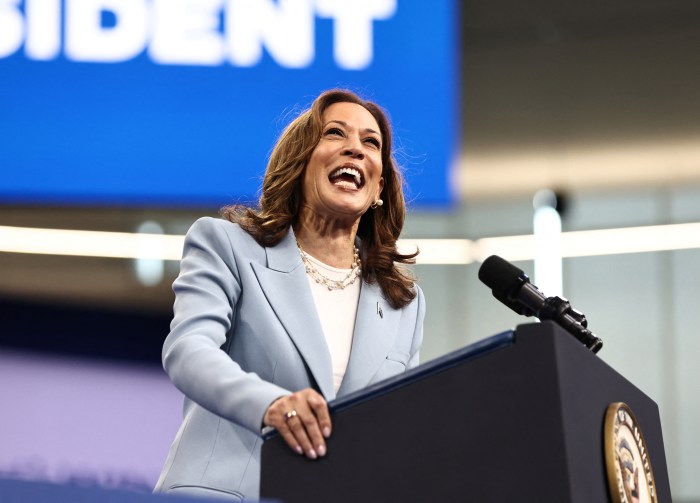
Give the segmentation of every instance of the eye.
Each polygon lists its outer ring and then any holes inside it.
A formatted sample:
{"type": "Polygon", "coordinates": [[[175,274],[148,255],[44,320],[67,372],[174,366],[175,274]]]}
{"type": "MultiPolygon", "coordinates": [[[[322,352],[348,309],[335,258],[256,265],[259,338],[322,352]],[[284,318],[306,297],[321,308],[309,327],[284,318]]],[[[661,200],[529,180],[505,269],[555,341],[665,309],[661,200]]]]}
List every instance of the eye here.
{"type": "Polygon", "coordinates": [[[364,141],[372,145],[376,148],[378,149],[381,147],[381,143],[380,142],[377,138],[373,137],[366,137],[364,141]]]}
{"type": "Polygon", "coordinates": [[[327,129],[325,133],[327,135],[344,136],[344,133],[340,128],[334,127],[327,129]]]}

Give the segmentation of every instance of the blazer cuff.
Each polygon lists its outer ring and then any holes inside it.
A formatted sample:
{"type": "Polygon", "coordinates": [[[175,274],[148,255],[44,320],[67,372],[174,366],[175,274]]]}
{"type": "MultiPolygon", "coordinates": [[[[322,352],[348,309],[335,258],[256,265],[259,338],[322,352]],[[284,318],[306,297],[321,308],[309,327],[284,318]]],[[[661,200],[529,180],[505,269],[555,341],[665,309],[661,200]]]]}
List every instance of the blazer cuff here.
{"type": "Polygon", "coordinates": [[[263,421],[265,414],[272,403],[283,396],[290,395],[291,391],[271,383],[260,380],[258,384],[253,386],[253,390],[246,390],[255,394],[256,400],[241,418],[242,421],[247,428],[259,435],[264,427],[263,421]]]}

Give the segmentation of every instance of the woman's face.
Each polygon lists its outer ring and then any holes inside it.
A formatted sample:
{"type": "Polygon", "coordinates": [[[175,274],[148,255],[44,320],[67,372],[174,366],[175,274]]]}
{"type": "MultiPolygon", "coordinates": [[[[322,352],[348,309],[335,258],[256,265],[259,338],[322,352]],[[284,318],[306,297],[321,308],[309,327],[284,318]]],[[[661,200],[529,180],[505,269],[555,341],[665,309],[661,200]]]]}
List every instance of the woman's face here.
{"type": "Polygon", "coordinates": [[[303,206],[322,218],[338,219],[350,222],[356,222],[375,200],[379,198],[383,187],[381,151],[383,139],[377,122],[369,111],[363,107],[353,103],[341,102],[330,105],[323,113],[321,137],[307,164],[302,183],[303,206]]]}

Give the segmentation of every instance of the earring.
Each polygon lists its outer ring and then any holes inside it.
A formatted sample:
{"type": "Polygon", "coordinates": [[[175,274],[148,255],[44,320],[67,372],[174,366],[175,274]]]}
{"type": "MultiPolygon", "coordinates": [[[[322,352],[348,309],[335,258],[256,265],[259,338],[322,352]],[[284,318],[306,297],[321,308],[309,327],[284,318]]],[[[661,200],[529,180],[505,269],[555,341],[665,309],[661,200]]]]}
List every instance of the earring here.
{"type": "Polygon", "coordinates": [[[378,199],[372,203],[370,207],[374,210],[383,205],[383,201],[382,199],[378,199]]]}

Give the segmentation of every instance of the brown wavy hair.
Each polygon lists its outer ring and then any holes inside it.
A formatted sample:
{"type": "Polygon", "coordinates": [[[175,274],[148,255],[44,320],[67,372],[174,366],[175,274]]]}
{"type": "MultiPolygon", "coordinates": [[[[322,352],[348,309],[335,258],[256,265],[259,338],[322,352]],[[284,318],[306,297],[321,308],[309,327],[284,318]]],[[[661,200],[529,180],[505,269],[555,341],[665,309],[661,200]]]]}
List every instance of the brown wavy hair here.
{"type": "Polygon", "coordinates": [[[373,102],[363,100],[353,92],[340,89],[325,91],[316,98],[309,109],[303,112],[286,127],[273,149],[265,174],[258,208],[236,205],[224,207],[221,212],[223,217],[238,224],[256,239],[261,246],[273,246],[279,243],[296,221],[302,199],[301,188],[304,171],[310,157],[320,140],[322,132],[322,117],[325,110],[334,103],[347,102],[357,104],[368,110],[378,123],[382,138],[382,173],[384,184],[381,196],[384,202],[383,206],[368,211],[361,217],[357,232],[361,242],[362,277],[366,282],[378,284],[390,305],[395,308],[404,307],[415,298],[414,278],[402,264],[413,264],[418,253],[402,254],[397,251],[396,242],[402,230],[406,212],[402,177],[392,153],[392,134],[389,121],[383,110],[373,102]]]}

